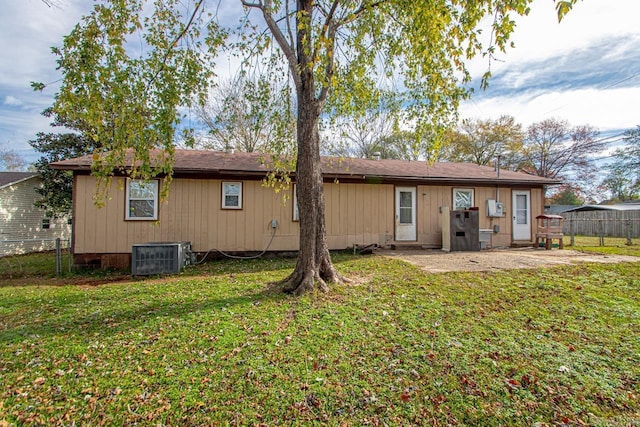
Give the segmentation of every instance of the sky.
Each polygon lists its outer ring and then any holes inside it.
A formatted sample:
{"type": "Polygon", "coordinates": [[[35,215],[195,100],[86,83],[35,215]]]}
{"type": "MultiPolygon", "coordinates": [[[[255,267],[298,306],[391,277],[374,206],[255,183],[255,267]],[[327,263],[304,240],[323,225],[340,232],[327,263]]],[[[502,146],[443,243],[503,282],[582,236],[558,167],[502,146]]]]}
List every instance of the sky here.
{"type": "MultiPolygon", "coordinates": [[[[489,66],[493,75],[488,90],[476,90],[472,98],[460,105],[461,118],[495,119],[504,114],[510,115],[525,126],[553,117],[567,120],[572,125],[588,124],[598,128],[603,136],[610,136],[614,141],[617,135],[640,124],[638,104],[640,99],[640,25],[636,22],[640,12],[640,0],[583,0],[558,24],[553,0],[534,0],[529,16],[519,19],[513,38],[516,47],[505,54],[499,53],[490,64],[486,58],[479,58],[468,64],[477,83],[489,66]]],[[[91,0],[57,0],[57,7],[49,7],[41,0],[5,0],[0,18],[0,99],[0,149],[12,149],[31,163],[39,157],[27,143],[39,132],[49,132],[49,119],[39,114],[52,104],[60,74],[56,69],[55,57],[50,50],[50,46],[61,46],[63,38],[92,6],[91,0]],[[29,85],[32,80],[49,84],[45,92],[34,92],[29,85]]],[[[218,69],[223,76],[229,66],[218,69]]],[[[232,0],[223,0],[226,7],[232,0]]]]}

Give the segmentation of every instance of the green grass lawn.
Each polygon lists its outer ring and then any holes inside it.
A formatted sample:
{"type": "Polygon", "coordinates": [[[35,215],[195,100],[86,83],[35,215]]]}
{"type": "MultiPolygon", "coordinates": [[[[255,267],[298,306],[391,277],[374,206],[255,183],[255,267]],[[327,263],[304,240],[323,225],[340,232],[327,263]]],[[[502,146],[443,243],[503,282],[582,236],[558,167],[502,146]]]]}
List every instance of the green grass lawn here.
{"type": "Polygon", "coordinates": [[[355,282],[334,288],[332,293],[296,298],[265,292],[265,283],[282,278],[293,268],[293,259],[277,259],[246,262],[223,261],[208,263],[178,276],[95,286],[0,286],[0,424],[89,425],[396,425],[639,425],[640,413],[640,264],[586,264],[545,269],[476,274],[427,274],[405,263],[377,256],[361,257],[338,254],[334,257],[339,269],[355,282]]]}
{"type": "Polygon", "coordinates": [[[605,246],[599,246],[599,237],[587,236],[575,236],[575,247],[569,246],[570,236],[565,236],[564,241],[567,249],[574,249],[580,251],[607,254],[629,255],[640,257],[640,239],[632,239],[632,245],[626,245],[627,239],[625,238],[604,237],[605,246]]]}

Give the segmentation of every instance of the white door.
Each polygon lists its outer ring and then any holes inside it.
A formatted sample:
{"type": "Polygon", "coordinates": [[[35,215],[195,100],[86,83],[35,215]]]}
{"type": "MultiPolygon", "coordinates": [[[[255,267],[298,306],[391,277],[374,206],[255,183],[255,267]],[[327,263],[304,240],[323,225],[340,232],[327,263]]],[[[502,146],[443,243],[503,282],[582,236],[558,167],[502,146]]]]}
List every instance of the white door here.
{"type": "Polygon", "coordinates": [[[513,239],[515,241],[531,241],[531,223],[530,200],[530,191],[518,191],[514,190],[512,193],[512,197],[513,239]]]}
{"type": "Polygon", "coordinates": [[[395,241],[416,241],[416,187],[396,187],[396,191],[395,198],[396,202],[395,219],[395,241]]]}

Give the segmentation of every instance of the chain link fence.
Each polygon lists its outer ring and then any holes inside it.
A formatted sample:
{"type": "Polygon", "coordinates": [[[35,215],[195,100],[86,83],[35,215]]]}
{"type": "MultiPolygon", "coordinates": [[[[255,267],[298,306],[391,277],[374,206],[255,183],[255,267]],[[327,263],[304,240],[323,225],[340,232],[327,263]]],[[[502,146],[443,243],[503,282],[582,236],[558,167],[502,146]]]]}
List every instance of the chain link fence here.
{"type": "Polygon", "coordinates": [[[71,272],[72,262],[71,244],[70,239],[52,238],[44,238],[42,239],[22,239],[0,240],[0,272],[0,276],[11,276],[20,274],[27,271],[35,271],[39,272],[60,275],[64,272],[71,272]],[[51,256],[52,253],[55,261],[55,266],[50,262],[51,256]],[[35,257],[34,253],[44,255],[35,257]],[[25,248],[31,248],[26,251],[25,248]]]}

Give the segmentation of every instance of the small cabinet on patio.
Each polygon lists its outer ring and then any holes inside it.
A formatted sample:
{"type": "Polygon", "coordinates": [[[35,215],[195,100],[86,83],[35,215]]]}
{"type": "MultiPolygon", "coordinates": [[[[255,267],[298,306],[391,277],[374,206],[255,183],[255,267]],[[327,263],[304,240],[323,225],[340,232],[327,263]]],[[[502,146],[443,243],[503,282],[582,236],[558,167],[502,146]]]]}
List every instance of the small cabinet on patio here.
{"type": "Polygon", "coordinates": [[[538,247],[541,240],[545,240],[545,249],[549,250],[552,249],[552,239],[558,239],[558,245],[559,249],[563,249],[563,225],[564,217],[557,215],[544,214],[536,217],[537,221],[537,229],[535,243],[535,247],[538,247]]]}

